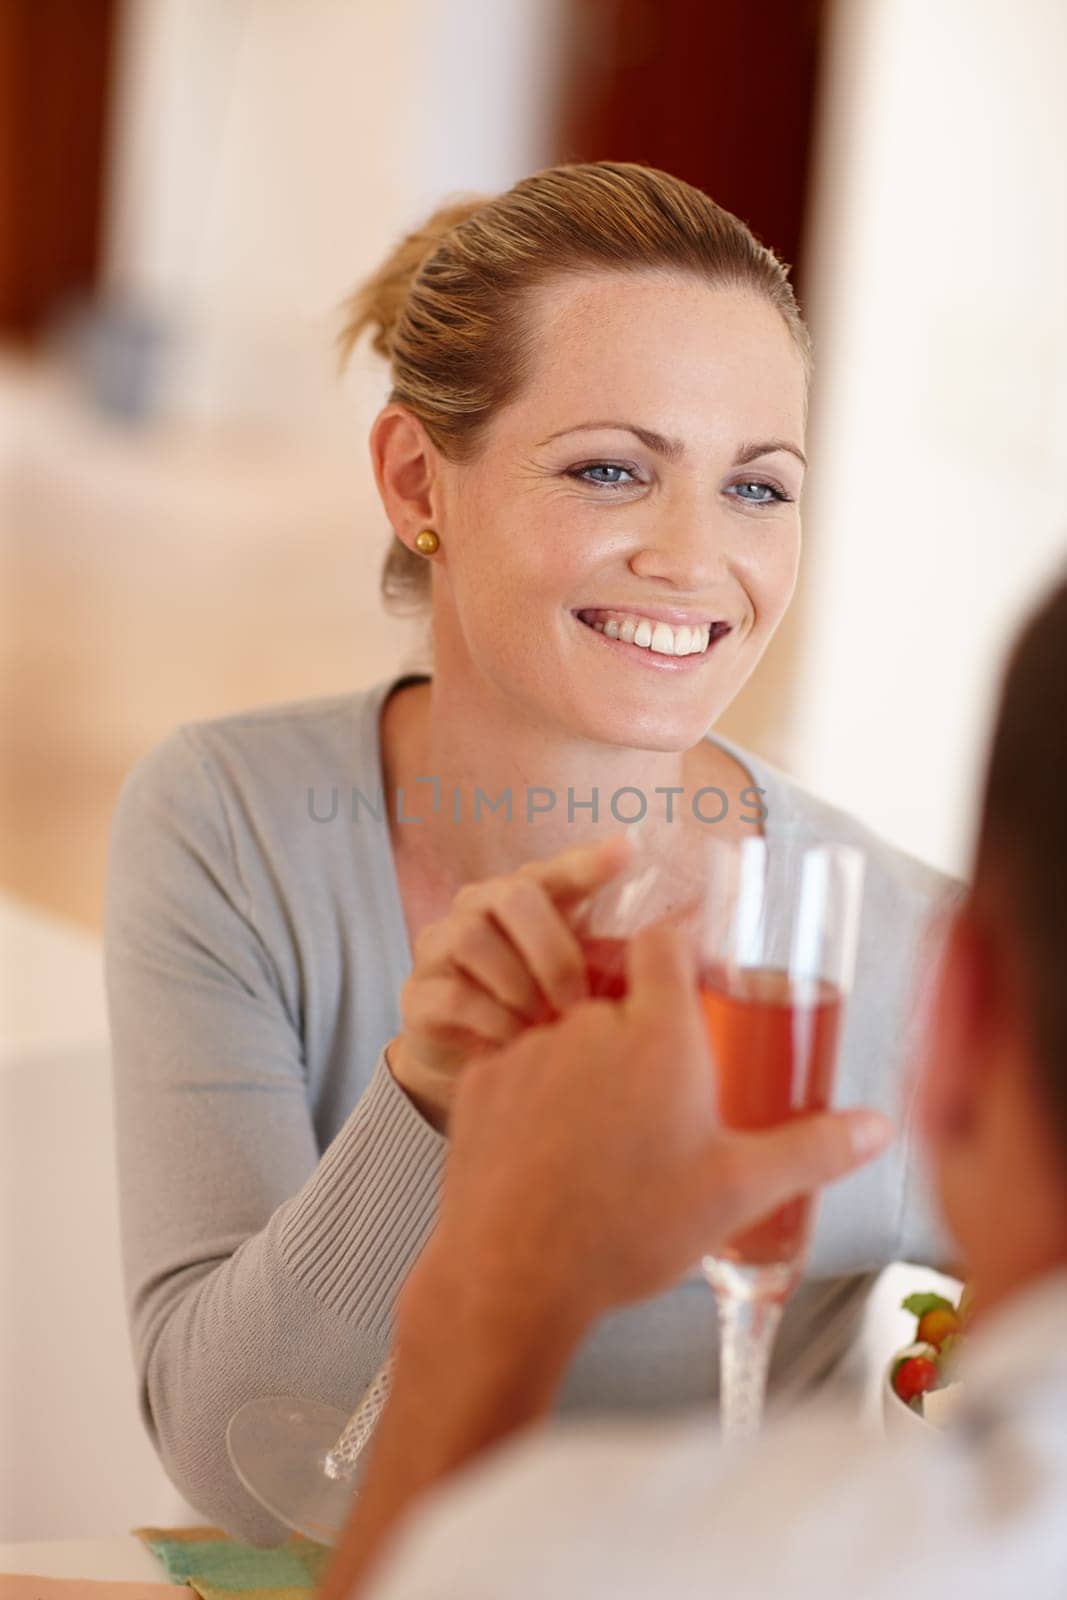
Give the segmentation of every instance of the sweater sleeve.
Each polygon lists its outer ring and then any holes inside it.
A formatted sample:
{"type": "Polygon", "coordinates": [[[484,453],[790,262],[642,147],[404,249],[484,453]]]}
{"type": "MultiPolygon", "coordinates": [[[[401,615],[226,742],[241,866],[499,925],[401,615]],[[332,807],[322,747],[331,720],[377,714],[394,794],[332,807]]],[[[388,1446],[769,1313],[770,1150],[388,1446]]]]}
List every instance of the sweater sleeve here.
{"type": "Polygon", "coordinates": [[[124,1279],[142,1416],[165,1468],[184,1496],[211,1521],[254,1543],[274,1543],[288,1533],[245,1492],[227,1459],[227,1421],[244,1401],[259,1395],[293,1394],[351,1410],[387,1352],[394,1296],[432,1227],[445,1141],[414,1109],[379,1056],[371,1081],[324,1155],[317,1146],[308,1099],[298,1004],[285,991],[276,962],[259,932],[240,873],[222,790],[190,730],[179,729],[138,764],[123,787],[112,825],[105,911],[105,964],[112,1044],[124,1279]]]}

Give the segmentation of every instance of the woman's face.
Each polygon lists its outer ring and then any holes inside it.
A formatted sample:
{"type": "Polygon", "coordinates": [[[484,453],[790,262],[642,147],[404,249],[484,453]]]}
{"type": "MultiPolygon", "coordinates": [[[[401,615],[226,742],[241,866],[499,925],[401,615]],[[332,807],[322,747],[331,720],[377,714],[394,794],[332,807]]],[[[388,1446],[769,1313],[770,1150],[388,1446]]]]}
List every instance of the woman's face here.
{"type": "Polygon", "coordinates": [[[535,365],[519,396],[494,418],[475,461],[462,465],[439,461],[435,508],[443,549],[434,596],[437,651],[480,675],[525,718],[603,743],[666,751],[690,749],[733,699],[761,657],[792,596],[799,557],[805,379],[801,357],[778,311],[752,293],[710,288],[685,275],[598,275],[558,281],[533,295],[535,365]]]}

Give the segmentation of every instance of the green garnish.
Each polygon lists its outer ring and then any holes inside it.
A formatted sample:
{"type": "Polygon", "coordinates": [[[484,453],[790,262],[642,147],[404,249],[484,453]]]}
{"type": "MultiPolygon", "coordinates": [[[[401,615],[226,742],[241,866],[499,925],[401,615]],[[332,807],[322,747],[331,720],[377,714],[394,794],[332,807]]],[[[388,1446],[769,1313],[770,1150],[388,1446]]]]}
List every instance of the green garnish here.
{"type": "Polygon", "coordinates": [[[901,1302],[903,1308],[919,1318],[931,1311],[941,1309],[955,1313],[956,1309],[951,1302],[943,1296],[930,1292],[911,1294],[901,1302]]]}

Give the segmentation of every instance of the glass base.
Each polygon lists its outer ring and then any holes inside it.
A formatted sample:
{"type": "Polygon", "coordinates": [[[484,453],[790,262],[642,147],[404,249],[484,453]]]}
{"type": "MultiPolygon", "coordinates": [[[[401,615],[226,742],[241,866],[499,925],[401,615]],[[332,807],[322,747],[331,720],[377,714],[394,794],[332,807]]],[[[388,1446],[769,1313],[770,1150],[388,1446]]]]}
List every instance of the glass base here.
{"type": "Polygon", "coordinates": [[[310,1539],[329,1546],[338,1542],[350,1515],[357,1486],[356,1478],[337,1480],[327,1475],[325,1460],[348,1421],[344,1412],[317,1402],[279,1397],[261,1397],[245,1403],[231,1418],[227,1431],[227,1446],[232,1465],[246,1490],[279,1521],[310,1539]]]}

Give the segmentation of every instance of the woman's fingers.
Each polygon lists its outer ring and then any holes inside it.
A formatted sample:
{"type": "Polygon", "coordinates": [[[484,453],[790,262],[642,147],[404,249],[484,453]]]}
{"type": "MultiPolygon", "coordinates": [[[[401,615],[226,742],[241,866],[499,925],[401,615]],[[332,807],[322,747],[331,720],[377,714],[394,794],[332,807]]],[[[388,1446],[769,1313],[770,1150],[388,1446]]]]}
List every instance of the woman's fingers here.
{"type": "MultiPolygon", "coordinates": [[[[535,980],[542,996],[555,1011],[563,1011],[589,994],[584,955],[579,941],[560,910],[560,904],[584,896],[614,876],[629,855],[630,843],[624,834],[595,844],[573,847],[548,861],[529,862],[513,874],[467,885],[456,895],[455,911],[492,920],[506,936],[535,980]]],[[[494,993],[533,1017],[539,1012],[525,996],[519,1004],[513,969],[505,991],[490,983],[494,993]]],[[[434,946],[433,955],[438,964],[453,957],[454,924],[447,940],[434,946]]],[[[489,973],[505,971],[502,958],[482,948],[482,969],[489,973]]]]}
{"type": "Polygon", "coordinates": [[[536,981],[511,941],[487,914],[487,910],[470,908],[428,928],[420,941],[418,953],[419,972],[426,976],[448,974],[458,968],[504,1005],[528,1021],[534,1020],[543,1009],[542,998],[536,981]]]}
{"type": "Polygon", "coordinates": [[[407,982],[401,992],[401,1008],[405,1030],[417,1035],[425,1033],[435,1037],[473,1036],[489,1044],[503,1045],[526,1030],[522,1019],[460,973],[407,982]]]}
{"type": "Polygon", "coordinates": [[[461,928],[467,949],[480,966],[491,992],[532,1020],[543,1020],[545,1003],[558,1012],[586,996],[588,987],[583,953],[578,940],[540,885],[519,873],[466,886],[456,896],[451,914],[419,941],[417,966],[420,976],[451,971],[457,963],[456,952],[461,928]],[[472,919],[481,922],[485,932],[479,939],[470,931],[472,919]],[[508,958],[509,951],[519,969],[508,958]]]}
{"type": "Polygon", "coordinates": [[[547,1002],[557,1011],[562,1011],[588,996],[588,982],[584,955],[580,943],[541,884],[528,877],[518,874],[501,881],[488,909],[521,956],[547,1002]]]}
{"type": "Polygon", "coordinates": [[[630,841],[624,833],[591,845],[576,846],[547,861],[533,862],[508,875],[465,885],[457,894],[448,915],[422,930],[413,949],[413,970],[400,995],[404,1031],[390,1060],[399,1082],[413,1094],[420,1088],[422,1108],[435,1117],[446,1112],[452,1081],[469,1057],[492,1045],[505,1045],[529,1026],[547,1021],[589,995],[584,953],[560,906],[590,893],[613,876],[630,854],[630,841]]]}

